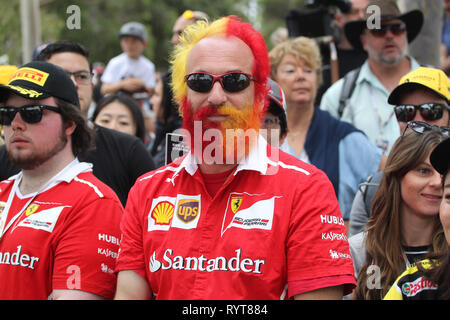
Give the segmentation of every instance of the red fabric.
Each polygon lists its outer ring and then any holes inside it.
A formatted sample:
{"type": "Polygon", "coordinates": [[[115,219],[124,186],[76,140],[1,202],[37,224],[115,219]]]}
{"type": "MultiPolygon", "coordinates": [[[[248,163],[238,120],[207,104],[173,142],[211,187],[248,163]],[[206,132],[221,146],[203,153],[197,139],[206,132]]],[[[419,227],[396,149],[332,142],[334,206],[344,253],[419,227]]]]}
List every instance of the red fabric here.
{"type": "Polygon", "coordinates": [[[234,168],[232,169],[221,173],[215,174],[210,174],[202,173],[203,178],[204,180],[205,186],[210,196],[213,197],[215,196],[217,192],[224,183],[230,176],[234,170],[234,168]]]}
{"type": "MultiPolygon", "coordinates": [[[[254,158],[269,163],[265,173],[260,172],[262,166],[240,170],[227,181],[213,199],[208,195],[200,173],[188,165],[187,156],[182,163],[174,163],[147,174],[137,181],[130,194],[122,223],[123,237],[116,270],[133,270],[145,273],[156,299],[287,299],[287,284],[296,281],[316,282],[312,287],[322,287],[324,278],[341,275],[333,285],[355,284],[353,275],[354,271],[343,222],[333,188],[325,173],[280,151],[278,160],[267,159],[260,155],[254,158]]],[[[273,150],[268,154],[279,154],[273,150]]]]}
{"type": "Polygon", "coordinates": [[[296,281],[290,281],[288,285],[288,293],[289,299],[299,294],[323,288],[337,286],[344,284],[343,290],[343,295],[350,294],[356,285],[355,280],[353,276],[343,275],[337,275],[315,279],[311,279],[296,281]]]}
{"type": "MultiPolygon", "coordinates": [[[[70,289],[86,291],[108,298],[113,298],[116,282],[114,271],[121,236],[120,231],[120,221],[123,208],[114,192],[93,176],[92,172],[80,173],[71,183],[62,182],[36,196],[31,203],[36,210],[25,211],[6,232],[0,242],[0,299],[47,299],[54,289],[70,289]]],[[[4,208],[13,185],[11,180],[0,182],[0,213],[4,208]]],[[[30,198],[20,198],[16,195],[13,200],[8,216],[8,221],[26,205],[30,198]]]]}

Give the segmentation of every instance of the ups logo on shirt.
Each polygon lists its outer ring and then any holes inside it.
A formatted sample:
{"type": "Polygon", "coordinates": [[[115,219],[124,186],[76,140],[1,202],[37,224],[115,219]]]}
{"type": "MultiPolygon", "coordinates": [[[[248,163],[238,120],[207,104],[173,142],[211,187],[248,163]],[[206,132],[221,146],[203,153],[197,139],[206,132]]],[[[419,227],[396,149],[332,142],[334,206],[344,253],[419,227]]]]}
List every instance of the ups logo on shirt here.
{"type": "Polygon", "coordinates": [[[177,216],[178,216],[180,220],[186,223],[188,223],[194,220],[198,217],[199,206],[199,202],[198,200],[188,199],[180,199],[178,205],[177,216]]]}

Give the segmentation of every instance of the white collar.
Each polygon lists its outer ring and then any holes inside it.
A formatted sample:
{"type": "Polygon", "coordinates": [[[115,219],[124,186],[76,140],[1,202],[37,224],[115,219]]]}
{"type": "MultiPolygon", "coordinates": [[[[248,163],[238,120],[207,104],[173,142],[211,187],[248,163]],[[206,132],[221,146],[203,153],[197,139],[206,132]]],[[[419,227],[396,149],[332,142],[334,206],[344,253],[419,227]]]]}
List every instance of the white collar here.
{"type": "MultiPolygon", "coordinates": [[[[48,183],[45,184],[47,185],[41,192],[49,189],[59,183],[64,181],[69,183],[79,174],[85,172],[91,171],[93,166],[91,163],[81,162],[76,158],[54,176],[50,179],[48,183]]],[[[7,180],[16,180],[20,182],[23,176],[22,170],[17,174],[11,177],[7,180]]]]}
{"type": "MultiPolygon", "coordinates": [[[[244,170],[250,170],[257,171],[264,175],[267,171],[268,166],[267,147],[267,142],[262,136],[258,136],[258,140],[256,145],[251,149],[249,153],[238,165],[234,175],[238,172],[244,170]]],[[[184,168],[192,177],[198,169],[198,165],[191,151],[183,160],[178,168],[175,172],[172,178],[173,180],[184,168]]]]}

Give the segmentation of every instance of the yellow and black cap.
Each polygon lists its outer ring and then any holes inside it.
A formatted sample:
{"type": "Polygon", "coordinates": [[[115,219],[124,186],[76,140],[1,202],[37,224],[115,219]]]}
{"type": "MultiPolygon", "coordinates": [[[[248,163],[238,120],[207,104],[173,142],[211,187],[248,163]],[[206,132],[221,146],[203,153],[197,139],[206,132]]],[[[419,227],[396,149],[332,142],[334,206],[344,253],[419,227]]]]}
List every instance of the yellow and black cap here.
{"type": "Polygon", "coordinates": [[[6,101],[8,95],[12,93],[23,97],[27,99],[38,100],[50,97],[55,97],[79,107],[79,101],[77,91],[73,82],[65,70],[53,64],[42,61],[33,61],[20,67],[12,76],[6,85],[0,85],[0,101],[6,101]]]}

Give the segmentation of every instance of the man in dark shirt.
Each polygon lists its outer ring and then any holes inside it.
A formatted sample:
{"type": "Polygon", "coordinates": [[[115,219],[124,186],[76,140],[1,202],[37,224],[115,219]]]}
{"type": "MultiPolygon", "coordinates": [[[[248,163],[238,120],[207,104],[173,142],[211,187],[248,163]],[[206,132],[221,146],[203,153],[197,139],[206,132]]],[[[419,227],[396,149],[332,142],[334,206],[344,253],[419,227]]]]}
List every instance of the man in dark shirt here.
{"type": "MultiPolygon", "coordinates": [[[[93,174],[115,191],[124,207],[129,191],[139,176],[156,168],[152,158],[142,142],[136,137],[91,124],[94,130],[94,147],[84,155],[79,157],[80,161],[93,163],[93,174]]],[[[78,43],[67,41],[60,41],[48,45],[38,56],[37,60],[47,61],[61,67],[68,72],[76,87],[82,112],[86,115],[91,102],[93,89],[91,72],[93,67],[89,61],[89,52],[78,43]]],[[[20,171],[9,159],[6,149],[3,145],[0,149],[0,181],[6,179],[20,171]]]]}

